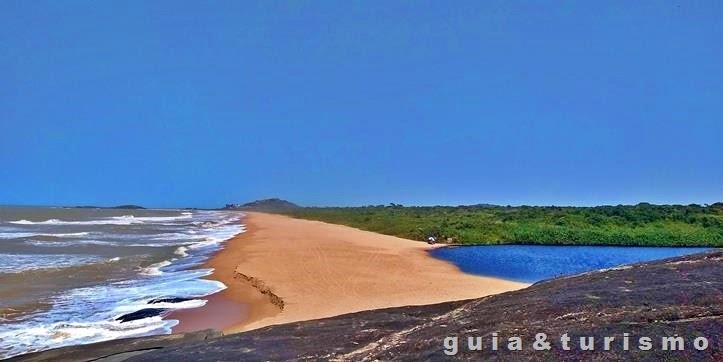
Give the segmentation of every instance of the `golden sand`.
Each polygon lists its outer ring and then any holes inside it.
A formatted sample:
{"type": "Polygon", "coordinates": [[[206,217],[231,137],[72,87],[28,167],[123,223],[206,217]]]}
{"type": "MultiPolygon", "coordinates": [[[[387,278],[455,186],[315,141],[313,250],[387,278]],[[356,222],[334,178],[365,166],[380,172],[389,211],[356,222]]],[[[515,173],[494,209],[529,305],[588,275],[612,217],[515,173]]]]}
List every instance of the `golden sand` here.
{"type": "Polygon", "coordinates": [[[329,317],[352,312],[389,307],[429,304],[480,297],[523,288],[529,284],[465,274],[452,264],[429,256],[427,251],[432,247],[424,243],[375,233],[344,226],[249,211],[244,219],[248,231],[228,241],[224,249],[213,256],[204,266],[216,269],[209,278],[223,282],[229,288],[208,298],[209,302],[205,307],[174,313],[171,318],[181,320],[174,333],[209,328],[217,328],[229,333],[259,328],[270,325],[329,317]]]}

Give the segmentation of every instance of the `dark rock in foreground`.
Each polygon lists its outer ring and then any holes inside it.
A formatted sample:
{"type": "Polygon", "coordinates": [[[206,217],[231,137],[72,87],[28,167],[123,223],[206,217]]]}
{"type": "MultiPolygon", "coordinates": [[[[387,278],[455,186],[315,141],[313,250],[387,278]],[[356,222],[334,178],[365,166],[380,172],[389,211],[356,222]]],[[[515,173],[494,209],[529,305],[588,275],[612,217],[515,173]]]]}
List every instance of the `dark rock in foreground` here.
{"type": "Polygon", "coordinates": [[[202,361],[310,360],[442,360],[446,359],[483,360],[615,360],[626,359],[667,360],[722,360],[721,345],[723,336],[723,250],[543,281],[523,290],[478,299],[425,306],[394,308],[361,312],[324,319],[268,327],[250,332],[202,340],[163,342],[164,348],[138,349],[131,355],[130,346],[168,336],[105,342],[101,344],[48,351],[17,358],[21,360],[177,361],[186,360],[202,361]],[[681,351],[662,350],[661,337],[683,336],[685,350],[681,351]],[[546,333],[551,350],[536,351],[532,348],[536,333],[546,333]],[[451,356],[445,354],[445,337],[458,337],[457,355],[451,356]],[[579,336],[595,337],[594,351],[582,351],[579,347],[579,336]],[[522,351],[507,351],[508,337],[521,336],[523,343],[522,351]],[[706,337],[709,345],[703,352],[693,348],[693,339],[701,336],[706,337]],[[481,337],[482,350],[469,351],[467,337],[481,337]],[[644,352],[638,348],[640,337],[651,337],[652,349],[644,352]],[[560,336],[566,333],[571,337],[570,351],[562,351],[560,336]],[[498,332],[499,351],[491,351],[492,332],[498,332]],[[616,337],[609,351],[604,350],[603,339],[607,337],[616,337]],[[623,333],[629,333],[629,351],[622,348],[623,333]],[[103,345],[105,358],[99,358],[98,345],[103,345]],[[111,354],[114,342],[120,354],[111,354]],[[79,354],[84,348],[87,354],[79,354]]]}
{"type": "Polygon", "coordinates": [[[16,360],[27,361],[98,361],[109,362],[124,361],[133,356],[174,345],[195,344],[211,338],[218,338],[222,336],[220,332],[212,330],[207,330],[184,334],[177,334],[115,340],[96,343],[89,345],[82,345],[66,347],[35,353],[24,355],[10,359],[10,361],[16,360]]]}
{"type": "Polygon", "coordinates": [[[125,314],[115,319],[121,323],[126,322],[152,317],[159,316],[168,310],[162,308],[146,308],[134,312],[125,314]]]}
{"type": "Polygon", "coordinates": [[[168,297],[166,298],[156,298],[149,301],[148,300],[148,304],[167,303],[179,303],[191,300],[193,300],[193,298],[178,297],[168,297]]]}

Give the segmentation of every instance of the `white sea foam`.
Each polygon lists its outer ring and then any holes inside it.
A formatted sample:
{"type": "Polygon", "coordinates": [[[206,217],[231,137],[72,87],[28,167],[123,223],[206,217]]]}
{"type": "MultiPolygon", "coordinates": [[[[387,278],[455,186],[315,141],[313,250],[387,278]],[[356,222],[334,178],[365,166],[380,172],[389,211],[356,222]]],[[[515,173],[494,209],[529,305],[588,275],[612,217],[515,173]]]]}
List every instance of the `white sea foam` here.
{"type": "Polygon", "coordinates": [[[179,322],[175,320],[164,320],[160,315],[122,323],[116,319],[123,315],[147,308],[159,308],[167,310],[195,308],[205,305],[207,301],[201,298],[227,288],[223,283],[198,278],[210,274],[210,269],[203,269],[171,273],[145,280],[129,280],[108,285],[74,289],[56,297],[51,311],[32,319],[8,325],[0,331],[0,358],[9,357],[22,353],[70,345],[154,334],[167,334],[179,322]],[[178,303],[148,303],[152,300],[169,296],[175,296],[196,298],[178,303]]]}
{"type": "Polygon", "coordinates": [[[36,233],[22,232],[1,232],[0,235],[0,239],[10,239],[19,238],[30,237],[40,235],[36,233]]]}
{"type": "Polygon", "coordinates": [[[93,245],[116,246],[125,246],[121,243],[99,240],[84,239],[82,240],[77,240],[69,241],[65,240],[61,241],[29,240],[24,241],[25,244],[43,247],[64,247],[78,245],[93,245]]]}
{"type": "Polygon", "coordinates": [[[174,252],[175,254],[180,256],[183,257],[188,256],[188,252],[187,254],[188,248],[184,246],[179,246],[174,252]]]}
{"type": "Polygon", "coordinates": [[[137,311],[143,309],[151,308],[162,309],[189,309],[201,307],[205,306],[208,300],[202,299],[192,299],[180,302],[174,303],[165,302],[153,303],[142,303],[130,304],[117,307],[113,311],[119,316],[137,311]]]}
{"type": "Polygon", "coordinates": [[[164,320],[159,316],[123,323],[116,321],[74,322],[56,322],[48,324],[38,324],[25,327],[21,329],[11,328],[6,331],[0,332],[0,357],[11,357],[18,354],[51,348],[55,348],[70,345],[96,342],[106,340],[162,333],[170,333],[171,328],[179,323],[174,320],[164,320]],[[6,345],[3,340],[11,340],[16,342],[12,345],[6,345]]]}
{"type": "Polygon", "coordinates": [[[54,255],[32,254],[0,254],[0,273],[18,273],[29,270],[59,268],[96,263],[102,260],[99,256],[52,254],[54,255]]]}
{"type": "Polygon", "coordinates": [[[68,220],[52,219],[41,221],[32,221],[24,219],[15,221],[10,221],[9,224],[24,225],[127,225],[149,223],[160,223],[191,219],[193,215],[165,216],[138,217],[131,215],[124,215],[122,216],[117,216],[91,220],[85,220],[81,221],[75,220],[68,220]]]}
{"type": "Polygon", "coordinates": [[[80,237],[89,235],[89,232],[62,233],[44,233],[22,232],[0,232],[0,239],[12,239],[16,238],[37,237],[46,237],[67,238],[80,237]]]}
{"type": "Polygon", "coordinates": [[[142,269],[141,274],[148,275],[159,275],[163,273],[160,269],[166,266],[171,265],[171,261],[165,260],[164,261],[157,263],[151,265],[147,267],[142,269]]]}
{"type": "Polygon", "coordinates": [[[49,236],[62,238],[65,237],[79,237],[86,236],[90,234],[89,232],[76,232],[74,233],[57,233],[39,234],[42,236],[49,236]]]}
{"type": "MultiPolygon", "coordinates": [[[[29,245],[36,247],[95,245],[110,247],[97,249],[112,252],[112,247],[172,247],[167,260],[146,267],[130,278],[103,285],[68,290],[51,298],[52,308],[18,321],[4,321],[0,333],[0,359],[32,351],[119,338],[168,333],[179,322],[158,316],[122,323],[115,319],[125,314],[148,308],[175,309],[194,308],[206,305],[203,297],[227,288],[223,283],[201,278],[212,274],[213,269],[189,269],[201,263],[212,252],[219,249],[224,241],[243,231],[238,213],[224,212],[194,211],[175,216],[148,216],[138,217],[127,215],[80,221],[55,219],[40,221],[17,220],[9,223],[18,225],[6,230],[24,235],[20,237],[56,236],[55,240],[23,240],[29,245]],[[192,298],[178,303],[148,303],[154,298],[192,298]],[[119,225],[107,230],[83,229],[82,225],[107,225],[119,225]]],[[[67,260],[68,265],[80,261],[76,257],[86,257],[96,262],[127,264],[121,262],[121,258],[110,254],[102,257],[74,255],[67,260]]],[[[47,265],[67,264],[56,255],[48,255],[47,265]]],[[[40,267],[40,258],[33,257],[34,265],[40,267]]],[[[43,248],[41,252],[64,249],[43,248]]],[[[0,268],[6,264],[0,259],[0,268]]]]}
{"type": "MultiPolygon", "coordinates": [[[[11,221],[8,223],[14,224],[25,225],[29,225],[36,224],[35,222],[29,221],[24,219],[22,220],[15,221],[11,221]]],[[[50,221],[52,220],[47,220],[50,221]]]]}
{"type": "Polygon", "coordinates": [[[142,222],[154,223],[174,221],[189,219],[193,218],[192,214],[187,214],[185,213],[179,216],[147,217],[138,217],[131,215],[127,215],[116,217],[112,217],[111,219],[120,221],[124,221],[134,223],[144,223],[142,222]]]}
{"type": "Polygon", "coordinates": [[[110,218],[106,219],[95,220],[81,221],[67,221],[56,219],[51,219],[43,221],[30,221],[25,219],[16,221],[10,221],[9,223],[13,224],[24,225],[128,225],[140,223],[144,223],[142,220],[126,219],[119,219],[110,218]]]}
{"type": "Polygon", "coordinates": [[[182,240],[186,241],[196,239],[201,239],[205,237],[203,236],[196,235],[185,233],[165,233],[161,234],[150,236],[150,240],[162,240],[175,241],[182,240]]]}

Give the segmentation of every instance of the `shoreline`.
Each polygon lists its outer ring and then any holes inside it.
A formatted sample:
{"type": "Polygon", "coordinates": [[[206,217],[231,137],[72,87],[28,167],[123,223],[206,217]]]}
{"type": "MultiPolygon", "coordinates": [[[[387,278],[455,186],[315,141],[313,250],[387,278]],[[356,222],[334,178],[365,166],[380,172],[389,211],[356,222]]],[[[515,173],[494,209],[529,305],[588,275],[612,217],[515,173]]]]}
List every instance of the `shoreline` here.
{"type": "Polygon", "coordinates": [[[218,250],[205,262],[197,267],[203,269],[208,268],[213,269],[213,273],[203,278],[222,282],[227,288],[216,293],[203,297],[207,302],[204,306],[196,308],[176,310],[170,312],[165,319],[177,319],[180,323],[172,328],[172,334],[192,332],[211,328],[226,332],[231,327],[242,324],[250,320],[255,320],[267,315],[274,315],[275,308],[265,301],[255,289],[241,285],[235,276],[235,265],[242,257],[242,249],[239,244],[244,243],[247,238],[253,238],[255,226],[248,222],[248,213],[240,220],[245,226],[245,231],[238,234],[225,242],[222,249],[218,250]]]}
{"type": "Polygon", "coordinates": [[[481,297],[524,288],[531,284],[490,277],[477,276],[465,273],[451,263],[433,257],[427,252],[440,246],[431,246],[425,243],[361,230],[345,226],[264,213],[246,212],[243,221],[246,231],[228,240],[223,247],[200,267],[215,269],[207,278],[224,283],[228,288],[204,298],[209,302],[203,307],[172,312],[166,318],[180,321],[171,331],[180,333],[210,328],[218,329],[226,333],[240,332],[278,324],[322,318],[366,310],[413,305],[421,305],[481,297]]]}

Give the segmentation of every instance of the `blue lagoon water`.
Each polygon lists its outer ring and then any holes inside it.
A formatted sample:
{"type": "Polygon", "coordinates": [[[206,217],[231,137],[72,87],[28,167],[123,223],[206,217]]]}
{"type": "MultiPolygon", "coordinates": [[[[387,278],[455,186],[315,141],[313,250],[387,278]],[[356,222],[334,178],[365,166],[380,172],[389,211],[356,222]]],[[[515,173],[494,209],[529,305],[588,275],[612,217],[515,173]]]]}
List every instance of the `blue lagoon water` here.
{"type": "Polygon", "coordinates": [[[529,245],[492,245],[490,246],[468,246],[439,248],[430,252],[432,256],[452,262],[465,272],[473,274],[498,277],[510,280],[526,282],[534,282],[563,275],[569,275],[604,268],[639,262],[661,259],[706,251],[711,248],[649,247],[584,246],[551,246],[529,245]]]}

